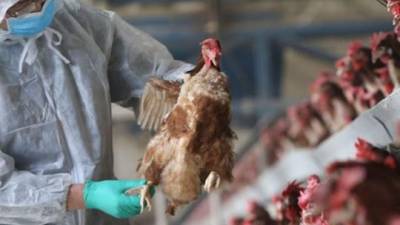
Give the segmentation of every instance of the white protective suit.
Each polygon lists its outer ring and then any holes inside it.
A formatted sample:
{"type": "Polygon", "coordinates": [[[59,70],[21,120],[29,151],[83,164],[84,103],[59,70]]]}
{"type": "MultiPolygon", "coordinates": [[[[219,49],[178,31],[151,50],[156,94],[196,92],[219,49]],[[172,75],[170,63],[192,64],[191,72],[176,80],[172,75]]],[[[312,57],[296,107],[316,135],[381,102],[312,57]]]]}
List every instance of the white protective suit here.
{"type": "Polygon", "coordinates": [[[49,29],[44,33],[30,40],[10,38],[3,30],[0,34],[0,187],[0,225],[36,225],[43,224],[84,225],[103,225],[128,224],[128,221],[114,219],[98,211],[90,210],[84,211],[66,212],[66,201],[68,188],[73,183],[82,183],[89,179],[100,180],[113,178],[111,102],[118,103],[126,107],[135,107],[147,79],[151,76],[161,76],[166,79],[175,79],[192,66],[175,60],[164,46],[146,34],[132,27],[112,12],[103,11],[69,0],[59,0],[61,5],[49,29]]]}

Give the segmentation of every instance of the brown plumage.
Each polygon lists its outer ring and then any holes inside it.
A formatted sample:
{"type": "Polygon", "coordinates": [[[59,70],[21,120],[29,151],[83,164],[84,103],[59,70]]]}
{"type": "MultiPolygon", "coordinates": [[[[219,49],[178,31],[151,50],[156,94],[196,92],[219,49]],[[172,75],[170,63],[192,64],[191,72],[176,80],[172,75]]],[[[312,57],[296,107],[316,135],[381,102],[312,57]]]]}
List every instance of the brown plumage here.
{"type": "MultiPolygon", "coordinates": [[[[208,39],[202,43],[202,63],[195,68],[202,68],[191,71],[192,74],[188,74],[180,87],[171,83],[161,86],[162,80],[153,80],[148,83],[150,93],[145,93],[142,100],[140,118],[147,118],[147,122],[143,123],[144,127],[157,128],[157,122],[162,121],[159,129],[148,145],[146,152],[139,168],[139,172],[149,181],[149,185],[158,185],[168,200],[168,207],[167,212],[173,216],[176,207],[183,205],[195,200],[201,193],[203,189],[208,192],[219,187],[222,182],[232,180],[232,172],[234,160],[233,145],[235,134],[230,128],[231,114],[231,99],[228,87],[228,79],[219,69],[220,47],[219,42],[213,39],[208,39]],[[175,93],[180,93],[170,113],[158,100],[167,99],[175,93]],[[155,100],[148,96],[158,91],[159,98],[155,100]],[[149,111],[158,114],[158,116],[149,115],[149,111]],[[164,116],[156,108],[164,110],[164,116]],[[177,87],[179,87],[179,92],[175,92],[177,87]],[[174,91],[169,91],[172,87],[174,91]]],[[[148,199],[144,198],[148,204],[148,199]]]]}
{"type": "Polygon", "coordinates": [[[278,195],[273,198],[273,202],[276,208],[277,218],[278,222],[282,224],[289,225],[295,225],[300,224],[301,218],[301,209],[298,204],[298,200],[300,196],[304,189],[297,181],[290,182],[282,193],[278,195]]]}
{"type": "Polygon", "coordinates": [[[323,210],[326,217],[331,225],[391,225],[394,220],[397,220],[400,213],[400,198],[398,194],[400,190],[399,176],[397,171],[379,162],[366,162],[349,161],[345,162],[336,163],[330,167],[326,180],[321,187],[321,194],[318,199],[317,205],[323,210]]]}

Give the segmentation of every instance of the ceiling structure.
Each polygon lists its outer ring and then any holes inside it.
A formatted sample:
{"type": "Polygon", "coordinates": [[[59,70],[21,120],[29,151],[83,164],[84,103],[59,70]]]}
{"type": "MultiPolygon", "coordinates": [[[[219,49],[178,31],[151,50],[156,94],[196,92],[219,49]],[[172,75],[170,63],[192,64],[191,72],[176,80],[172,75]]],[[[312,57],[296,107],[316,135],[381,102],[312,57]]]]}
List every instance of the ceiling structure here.
{"type": "Polygon", "coordinates": [[[224,0],[105,0],[86,0],[100,7],[115,11],[132,24],[149,33],[162,42],[169,48],[176,58],[190,62],[195,64],[199,51],[199,42],[207,36],[216,36],[221,39],[224,48],[223,67],[231,79],[232,93],[235,102],[234,110],[242,119],[250,112],[264,112],[266,107],[274,109],[277,104],[281,105],[283,98],[288,102],[296,101],[300,97],[305,97],[308,83],[316,74],[307,64],[319,64],[315,68],[322,68],[326,65],[330,65],[344,52],[343,39],[359,36],[363,39],[368,35],[376,31],[391,29],[390,18],[383,7],[373,0],[224,0]],[[295,84],[302,86],[303,93],[298,93],[290,84],[292,79],[301,82],[295,84]],[[304,68],[300,70],[301,74],[294,74],[299,67],[304,68]],[[331,39],[326,44],[322,44],[325,39],[331,39]],[[253,107],[245,112],[243,108],[253,107]],[[310,61],[297,63],[296,58],[300,61],[310,61]],[[305,83],[301,81],[303,76],[305,83]]]}

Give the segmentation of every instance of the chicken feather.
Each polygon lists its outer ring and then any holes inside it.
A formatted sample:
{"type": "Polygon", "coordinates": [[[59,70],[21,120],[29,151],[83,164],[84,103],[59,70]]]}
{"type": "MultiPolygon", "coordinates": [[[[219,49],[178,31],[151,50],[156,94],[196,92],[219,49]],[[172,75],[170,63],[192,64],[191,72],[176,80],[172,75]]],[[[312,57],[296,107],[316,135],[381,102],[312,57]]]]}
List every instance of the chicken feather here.
{"type": "MultiPolygon", "coordinates": [[[[141,115],[142,123],[145,127],[156,128],[160,124],[157,134],[151,139],[138,171],[148,180],[150,185],[159,185],[168,200],[168,206],[167,213],[174,215],[175,208],[193,201],[201,194],[203,184],[205,190],[209,191],[219,187],[220,182],[228,182],[233,179],[232,172],[234,160],[233,141],[236,137],[230,127],[231,115],[231,99],[228,86],[228,77],[219,70],[219,66],[210,64],[216,61],[217,54],[212,55],[211,48],[204,47],[208,43],[215,44],[215,40],[209,39],[204,42],[202,47],[203,55],[203,65],[200,70],[192,71],[192,74],[187,76],[182,84],[172,86],[162,89],[158,88],[158,93],[165,92],[167,98],[173,95],[177,96],[176,104],[159,104],[159,100],[165,101],[164,97],[154,101],[160,106],[149,105],[147,96],[142,99],[141,113],[146,114],[146,109],[157,118],[154,123],[148,124],[149,115],[141,115]],[[168,90],[176,91],[170,94],[168,90]],[[153,112],[155,109],[162,113],[153,112]]],[[[147,94],[157,92],[157,86],[161,87],[166,85],[163,81],[153,79],[147,87],[147,94]]],[[[169,103],[173,102],[172,98],[169,98],[169,103]]]]}

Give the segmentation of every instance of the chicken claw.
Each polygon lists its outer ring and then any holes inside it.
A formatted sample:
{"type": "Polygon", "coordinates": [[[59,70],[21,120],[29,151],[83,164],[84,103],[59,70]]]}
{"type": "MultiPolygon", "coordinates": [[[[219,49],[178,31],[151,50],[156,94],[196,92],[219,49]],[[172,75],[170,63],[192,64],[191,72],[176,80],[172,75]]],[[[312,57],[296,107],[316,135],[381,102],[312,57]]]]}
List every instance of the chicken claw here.
{"type": "Polygon", "coordinates": [[[144,213],[143,212],[146,207],[147,206],[150,212],[152,208],[151,197],[151,195],[150,190],[152,185],[148,184],[139,189],[136,188],[127,190],[125,193],[125,194],[130,195],[139,195],[140,197],[140,203],[141,209],[140,213],[144,213]]]}
{"type": "Polygon", "coordinates": [[[210,192],[215,190],[219,188],[221,183],[221,179],[219,174],[213,171],[208,175],[208,176],[205,182],[204,187],[204,188],[206,192],[210,192]]]}

